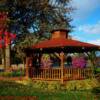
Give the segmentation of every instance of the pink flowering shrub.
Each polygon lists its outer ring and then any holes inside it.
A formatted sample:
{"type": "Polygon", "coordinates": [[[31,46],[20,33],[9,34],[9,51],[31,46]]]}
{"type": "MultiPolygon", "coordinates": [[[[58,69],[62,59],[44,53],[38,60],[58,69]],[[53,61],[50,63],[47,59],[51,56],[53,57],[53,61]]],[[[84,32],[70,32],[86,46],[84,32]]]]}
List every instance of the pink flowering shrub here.
{"type": "Polygon", "coordinates": [[[52,64],[52,62],[49,55],[43,55],[41,59],[41,67],[44,68],[50,68],[52,64]]]}
{"type": "Polygon", "coordinates": [[[84,57],[74,57],[72,60],[72,64],[74,68],[84,68],[86,65],[86,59],[85,61],[84,57]]]}

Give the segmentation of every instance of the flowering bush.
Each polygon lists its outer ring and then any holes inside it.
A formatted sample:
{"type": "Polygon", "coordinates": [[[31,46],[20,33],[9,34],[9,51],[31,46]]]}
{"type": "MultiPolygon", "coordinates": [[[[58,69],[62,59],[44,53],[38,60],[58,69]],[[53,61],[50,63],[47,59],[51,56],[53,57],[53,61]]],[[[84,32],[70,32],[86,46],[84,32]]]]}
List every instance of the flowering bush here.
{"type": "Polygon", "coordinates": [[[84,57],[74,57],[72,61],[72,64],[74,68],[84,68],[86,65],[86,59],[85,61],[84,57]]]}
{"type": "Polygon", "coordinates": [[[45,68],[50,68],[52,64],[52,62],[49,55],[48,54],[44,54],[41,59],[41,66],[45,68]]]}

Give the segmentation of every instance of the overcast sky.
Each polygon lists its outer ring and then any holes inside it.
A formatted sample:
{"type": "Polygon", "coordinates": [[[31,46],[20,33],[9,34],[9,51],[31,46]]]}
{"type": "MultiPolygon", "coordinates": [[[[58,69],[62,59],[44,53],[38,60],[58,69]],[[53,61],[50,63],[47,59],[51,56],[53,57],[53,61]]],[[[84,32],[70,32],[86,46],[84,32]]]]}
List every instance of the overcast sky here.
{"type": "Polygon", "coordinates": [[[71,4],[72,4],[72,5],[76,10],[73,12],[72,17],[73,18],[72,25],[75,26],[74,30],[71,34],[74,38],[82,41],[87,42],[93,43],[99,45],[100,45],[100,0],[73,0],[71,4]]]}

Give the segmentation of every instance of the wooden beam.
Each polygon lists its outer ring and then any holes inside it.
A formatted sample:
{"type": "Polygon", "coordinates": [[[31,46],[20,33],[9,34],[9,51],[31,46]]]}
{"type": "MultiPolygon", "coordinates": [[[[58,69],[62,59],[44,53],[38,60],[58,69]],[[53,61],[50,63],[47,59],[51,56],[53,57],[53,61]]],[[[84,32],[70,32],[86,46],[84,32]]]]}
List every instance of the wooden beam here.
{"type": "Polygon", "coordinates": [[[61,82],[63,85],[64,81],[64,52],[62,52],[60,53],[61,65],[61,82]]]}
{"type": "Polygon", "coordinates": [[[26,62],[25,73],[26,77],[30,76],[29,75],[28,70],[29,65],[28,64],[29,57],[26,57],[26,62]]]}
{"type": "Polygon", "coordinates": [[[26,57],[26,77],[28,77],[29,78],[33,76],[33,71],[32,60],[33,60],[32,57],[26,57]]]}

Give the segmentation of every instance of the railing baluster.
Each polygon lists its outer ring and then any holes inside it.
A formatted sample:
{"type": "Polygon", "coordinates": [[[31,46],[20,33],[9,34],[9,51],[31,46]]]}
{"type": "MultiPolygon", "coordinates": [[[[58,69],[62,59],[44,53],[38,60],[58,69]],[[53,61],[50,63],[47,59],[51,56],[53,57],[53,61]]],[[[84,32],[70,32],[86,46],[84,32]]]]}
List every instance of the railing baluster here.
{"type": "Polygon", "coordinates": [[[54,70],[50,69],[51,70],[50,77],[51,75],[50,79],[53,79],[53,71],[54,70]]]}
{"type": "Polygon", "coordinates": [[[71,80],[73,76],[73,68],[71,68],[71,74],[69,76],[71,80]]]}
{"type": "Polygon", "coordinates": [[[42,73],[42,78],[43,80],[44,71],[45,70],[41,69],[42,73]]]}
{"type": "Polygon", "coordinates": [[[56,68],[55,70],[52,70],[53,79],[55,79],[56,72],[56,68]]]}
{"type": "Polygon", "coordinates": [[[82,69],[80,69],[80,78],[82,78],[82,69]]]}
{"type": "MultiPolygon", "coordinates": [[[[58,70],[53,70],[54,75],[54,79],[56,79],[57,71],[58,70]]],[[[58,80],[58,75],[57,78],[58,80]]]]}
{"type": "Polygon", "coordinates": [[[40,78],[40,75],[41,71],[42,70],[38,69],[38,78],[40,78]]]}
{"type": "Polygon", "coordinates": [[[57,73],[57,74],[55,78],[58,77],[59,80],[60,76],[59,72],[60,73],[58,68],[57,73]]]}
{"type": "Polygon", "coordinates": [[[59,76],[59,80],[61,77],[61,70],[59,68],[58,72],[59,76]]]}
{"type": "Polygon", "coordinates": [[[79,67],[77,70],[77,75],[80,80],[79,73],[79,67]]]}
{"type": "Polygon", "coordinates": [[[52,74],[52,79],[54,79],[54,73],[55,75],[54,71],[56,70],[52,70],[51,76],[52,74]]]}
{"type": "Polygon", "coordinates": [[[69,81],[70,69],[70,68],[68,68],[68,70],[67,77],[69,81]]]}
{"type": "Polygon", "coordinates": [[[42,69],[44,70],[44,74],[43,77],[45,80],[46,76],[46,69],[42,69]]]}
{"type": "Polygon", "coordinates": [[[80,72],[81,74],[81,69],[79,69],[79,80],[81,77],[80,72]]]}
{"type": "Polygon", "coordinates": [[[84,69],[83,77],[84,76],[83,78],[85,78],[86,74],[86,69],[84,69]]]}
{"type": "Polygon", "coordinates": [[[44,80],[45,70],[42,69],[43,71],[43,78],[44,80]]]}
{"type": "Polygon", "coordinates": [[[46,78],[49,79],[50,77],[50,70],[46,69],[46,78]]]}
{"type": "Polygon", "coordinates": [[[84,69],[80,69],[82,70],[82,80],[84,77],[84,69]]]}
{"type": "Polygon", "coordinates": [[[51,75],[51,69],[47,69],[47,79],[50,79],[51,75]]]}
{"type": "Polygon", "coordinates": [[[38,79],[38,69],[36,72],[36,76],[38,79]]]}

